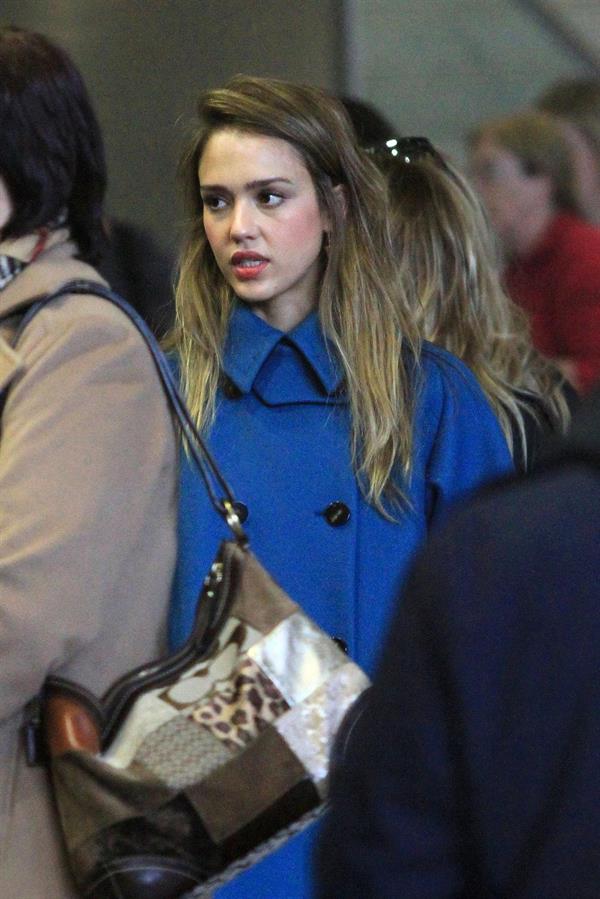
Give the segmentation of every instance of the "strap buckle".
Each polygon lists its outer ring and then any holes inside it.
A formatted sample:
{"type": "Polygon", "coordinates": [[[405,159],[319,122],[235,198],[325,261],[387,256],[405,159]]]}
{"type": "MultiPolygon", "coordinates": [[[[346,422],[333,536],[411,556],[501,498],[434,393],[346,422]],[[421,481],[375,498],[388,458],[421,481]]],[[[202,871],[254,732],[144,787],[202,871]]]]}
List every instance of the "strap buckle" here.
{"type": "Polygon", "coordinates": [[[31,767],[39,766],[45,764],[46,756],[42,723],[42,705],[40,696],[35,696],[26,705],[24,711],[24,717],[21,731],[27,764],[31,767]]]}
{"type": "Polygon", "coordinates": [[[221,502],[226,522],[233,533],[238,543],[244,548],[248,546],[249,542],[248,537],[243,528],[239,517],[231,501],[224,498],[221,502]]]}

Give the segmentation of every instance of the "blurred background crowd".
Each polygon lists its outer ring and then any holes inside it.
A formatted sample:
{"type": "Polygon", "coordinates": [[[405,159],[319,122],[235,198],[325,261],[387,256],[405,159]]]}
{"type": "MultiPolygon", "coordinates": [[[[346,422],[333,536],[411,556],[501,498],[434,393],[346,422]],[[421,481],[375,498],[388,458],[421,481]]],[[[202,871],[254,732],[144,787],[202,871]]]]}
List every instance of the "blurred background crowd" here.
{"type": "Polygon", "coordinates": [[[500,276],[502,286],[527,315],[533,342],[542,355],[554,360],[578,393],[587,391],[600,372],[600,84],[600,12],[595,4],[574,0],[487,0],[477,4],[460,0],[432,0],[416,5],[400,0],[307,0],[301,3],[267,0],[251,10],[237,0],[203,0],[201,5],[186,0],[103,3],[92,0],[77,4],[4,0],[2,20],[42,31],[65,46],[80,66],[97,107],[107,144],[111,249],[104,262],[104,273],[146,316],[159,334],[170,324],[173,262],[183,223],[181,209],[172,197],[179,146],[188,128],[198,87],[212,87],[239,71],[309,82],[364,105],[352,115],[364,146],[407,135],[426,135],[446,160],[451,161],[479,193],[501,249],[500,276]]]}

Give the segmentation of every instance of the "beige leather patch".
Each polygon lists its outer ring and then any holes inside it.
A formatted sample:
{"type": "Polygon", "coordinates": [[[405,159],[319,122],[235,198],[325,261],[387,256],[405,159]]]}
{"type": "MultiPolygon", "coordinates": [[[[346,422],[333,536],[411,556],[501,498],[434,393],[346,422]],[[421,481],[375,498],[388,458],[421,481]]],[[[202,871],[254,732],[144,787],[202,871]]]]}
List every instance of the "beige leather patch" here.
{"type": "Polygon", "coordinates": [[[22,358],[0,335],[0,390],[4,389],[13,379],[19,373],[24,370],[25,366],[22,358]]]}

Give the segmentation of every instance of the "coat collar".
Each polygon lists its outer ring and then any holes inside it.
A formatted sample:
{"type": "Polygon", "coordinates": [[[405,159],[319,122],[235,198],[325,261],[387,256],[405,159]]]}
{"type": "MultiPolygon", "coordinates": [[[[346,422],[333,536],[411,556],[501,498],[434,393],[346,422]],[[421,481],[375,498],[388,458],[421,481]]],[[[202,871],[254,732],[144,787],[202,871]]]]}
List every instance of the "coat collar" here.
{"type": "MultiPolygon", "coordinates": [[[[39,245],[41,237],[40,233],[37,232],[17,238],[0,241],[0,254],[10,256],[25,263],[29,263],[34,255],[39,245]]],[[[69,230],[66,228],[60,228],[46,233],[43,239],[44,247],[46,251],[55,246],[67,243],[69,239],[69,230]]]]}
{"type": "MultiPolygon", "coordinates": [[[[266,387],[270,371],[278,362],[280,366],[285,365],[287,375],[294,366],[299,373],[303,370],[301,395],[295,395],[295,400],[310,399],[324,401],[337,393],[344,377],[341,367],[323,334],[317,313],[312,313],[290,332],[284,333],[270,326],[243,304],[238,304],[233,313],[225,346],[223,363],[225,372],[242,392],[247,393],[255,387],[267,400],[267,392],[274,403],[278,397],[278,388],[273,391],[273,383],[266,387]]],[[[293,386],[294,391],[301,385],[297,381],[293,386]]],[[[280,402],[286,401],[282,394],[280,402]]]]}
{"type": "Polygon", "coordinates": [[[92,267],[75,258],[77,250],[75,244],[68,240],[62,240],[45,250],[0,292],[0,318],[4,318],[17,312],[32,299],[56,289],[69,280],[82,279],[104,282],[92,267]]]}
{"type": "MultiPolygon", "coordinates": [[[[67,281],[81,279],[104,282],[92,267],[75,258],[76,248],[72,242],[64,240],[53,244],[15,277],[0,293],[0,319],[7,319],[16,314],[34,298],[56,289],[67,281]]],[[[0,320],[0,390],[4,389],[26,366],[18,348],[13,349],[11,345],[11,336],[14,332],[14,326],[8,323],[5,328],[0,320]]]]}

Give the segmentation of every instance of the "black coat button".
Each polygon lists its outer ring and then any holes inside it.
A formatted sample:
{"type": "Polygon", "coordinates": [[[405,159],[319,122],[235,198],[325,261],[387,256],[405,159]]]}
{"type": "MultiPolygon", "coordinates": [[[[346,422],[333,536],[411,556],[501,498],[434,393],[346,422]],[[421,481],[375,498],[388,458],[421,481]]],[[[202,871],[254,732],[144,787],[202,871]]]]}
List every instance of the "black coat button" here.
{"type": "Polygon", "coordinates": [[[234,501],[233,507],[241,523],[245,523],[248,517],[249,512],[248,508],[246,504],[240,501],[234,501]]]}
{"type": "Polygon", "coordinates": [[[238,399],[242,396],[242,392],[234,382],[230,378],[224,377],[222,384],[222,389],[225,396],[229,399],[238,399]]]}
{"type": "Polygon", "coordinates": [[[348,654],[349,650],[347,642],[343,638],[336,636],[332,637],[333,641],[343,653],[348,654]]]}
{"type": "Polygon", "coordinates": [[[323,513],[328,523],[333,527],[339,527],[344,525],[349,521],[351,514],[349,509],[346,504],[340,501],[334,501],[329,504],[323,513]]]}

